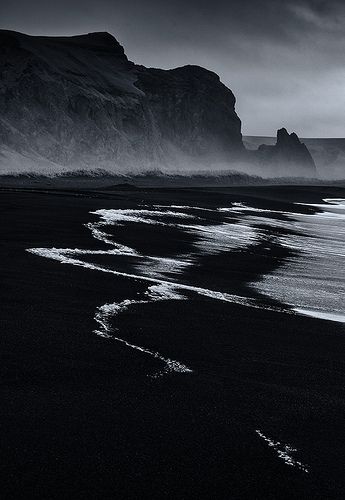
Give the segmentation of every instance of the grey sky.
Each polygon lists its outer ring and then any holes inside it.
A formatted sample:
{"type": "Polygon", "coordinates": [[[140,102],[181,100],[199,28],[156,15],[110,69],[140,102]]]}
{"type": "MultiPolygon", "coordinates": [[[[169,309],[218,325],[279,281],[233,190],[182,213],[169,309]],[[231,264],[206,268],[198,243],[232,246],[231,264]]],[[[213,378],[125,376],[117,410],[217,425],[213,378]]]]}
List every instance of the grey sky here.
{"type": "Polygon", "coordinates": [[[237,110],[243,124],[243,133],[257,135],[274,135],[277,128],[284,126],[304,137],[345,137],[345,2],[337,0],[215,0],[211,1],[199,0],[149,0],[145,1],[133,0],[62,0],[58,1],[40,0],[0,0],[0,17],[3,29],[12,29],[32,34],[47,34],[51,35],[72,34],[94,31],[110,31],[124,46],[128,57],[135,62],[149,66],[169,68],[185,64],[198,64],[216,71],[237,96],[237,110]]]}

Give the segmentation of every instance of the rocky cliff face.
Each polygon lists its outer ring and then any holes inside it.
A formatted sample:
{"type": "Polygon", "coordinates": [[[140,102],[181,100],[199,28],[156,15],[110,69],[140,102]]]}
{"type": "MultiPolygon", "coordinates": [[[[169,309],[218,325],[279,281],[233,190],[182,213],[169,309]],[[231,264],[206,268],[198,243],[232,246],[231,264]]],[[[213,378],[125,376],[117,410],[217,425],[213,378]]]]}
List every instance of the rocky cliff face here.
{"type": "Polygon", "coordinates": [[[108,33],[95,33],[72,37],[33,37],[9,31],[0,31],[0,169],[5,170],[30,170],[93,169],[102,168],[117,172],[147,168],[161,168],[182,165],[201,167],[210,163],[233,162],[243,154],[241,123],[235,111],[235,98],[231,91],[221,83],[217,75],[198,66],[187,66],[167,71],[137,66],[128,60],[121,45],[108,33]]]}
{"type": "Polygon", "coordinates": [[[197,66],[186,66],[170,70],[154,69],[136,65],[128,60],[121,45],[109,33],[94,33],[71,37],[34,37],[14,32],[0,30],[0,173],[31,171],[49,174],[68,170],[105,170],[115,173],[139,172],[158,169],[169,173],[184,170],[244,170],[250,173],[270,176],[315,175],[315,166],[308,151],[295,134],[289,135],[284,128],[278,131],[276,146],[261,146],[256,153],[246,151],[242,143],[241,122],[235,111],[235,97],[215,73],[197,66]]]}
{"type": "Polygon", "coordinates": [[[304,176],[311,177],[316,176],[316,167],[313,159],[307,147],[299,140],[298,136],[294,133],[289,134],[284,127],[277,132],[277,138],[276,145],[264,145],[259,146],[256,156],[261,167],[266,168],[272,168],[272,171],[278,176],[304,176]]]}

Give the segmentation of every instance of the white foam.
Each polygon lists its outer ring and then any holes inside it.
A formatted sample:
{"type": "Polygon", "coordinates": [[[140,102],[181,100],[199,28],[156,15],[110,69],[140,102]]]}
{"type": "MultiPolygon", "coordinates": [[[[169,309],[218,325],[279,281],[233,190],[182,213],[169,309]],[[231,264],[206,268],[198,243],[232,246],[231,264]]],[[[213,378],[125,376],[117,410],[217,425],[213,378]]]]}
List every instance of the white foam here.
{"type": "Polygon", "coordinates": [[[335,313],[317,310],[313,310],[301,308],[294,308],[295,311],[300,314],[320,319],[337,322],[344,323],[345,323],[345,313],[343,314],[335,312],[335,313]]]}
{"type": "Polygon", "coordinates": [[[232,223],[221,223],[221,224],[202,226],[204,225],[178,225],[182,228],[197,237],[197,241],[193,245],[203,253],[210,255],[237,249],[244,249],[256,243],[258,239],[258,231],[248,224],[232,223]]]}
{"type": "MultiPolygon", "coordinates": [[[[147,223],[152,215],[161,217],[165,216],[194,217],[185,214],[168,211],[125,209],[101,209],[90,213],[99,215],[102,221],[86,224],[95,238],[113,247],[109,250],[66,249],[50,248],[35,248],[26,250],[37,255],[59,261],[64,264],[69,264],[134,279],[176,287],[211,298],[246,305],[257,306],[255,301],[244,297],[220,292],[200,287],[192,286],[180,283],[176,283],[150,275],[127,273],[111,269],[75,258],[78,255],[123,255],[144,258],[158,263],[158,268],[166,266],[174,271],[178,268],[193,264],[193,258],[189,261],[182,259],[165,258],[143,255],[131,248],[114,242],[107,233],[98,229],[106,225],[111,225],[120,222],[137,221],[147,223]]],[[[196,245],[206,250],[219,252],[238,247],[244,247],[255,241],[256,233],[249,225],[224,223],[219,225],[209,226],[176,224],[175,226],[202,236],[196,245]]],[[[157,270],[162,273],[162,268],[157,270]]]]}
{"type": "Polygon", "coordinates": [[[89,223],[84,225],[91,231],[93,237],[98,240],[104,243],[113,247],[113,250],[109,250],[103,253],[108,253],[126,255],[139,255],[137,251],[130,247],[117,243],[112,240],[110,235],[105,232],[100,230],[99,228],[109,224],[101,223],[89,223]]]}
{"type": "Polygon", "coordinates": [[[69,264],[87,269],[99,271],[137,280],[169,286],[172,286],[177,289],[196,293],[200,295],[226,302],[230,302],[242,305],[249,305],[252,307],[262,308],[263,306],[258,303],[253,299],[233,294],[226,293],[195,286],[172,282],[156,278],[113,270],[105,267],[70,257],[69,256],[69,252],[77,252],[77,249],[37,248],[27,249],[27,251],[39,256],[59,261],[63,264],[69,264]]]}
{"type": "Polygon", "coordinates": [[[290,215],[290,212],[288,212],[277,210],[265,209],[254,207],[249,206],[242,202],[233,202],[231,207],[226,207],[218,208],[218,212],[229,213],[254,212],[259,213],[266,213],[277,214],[290,215]]]}
{"type": "Polygon", "coordinates": [[[264,276],[257,282],[252,285],[262,293],[274,299],[292,306],[296,313],[334,321],[343,322],[344,310],[345,282],[345,268],[344,264],[345,252],[345,206],[339,198],[336,203],[331,199],[326,200],[333,203],[315,204],[303,204],[316,207],[323,211],[312,214],[288,213],[283,220],[273,220],[268,217],[260,217],[246,216],[247,222],[285,230],[286,234],[278,234],[273,241],[277,245],[287,248],[293,252],[290,257],[284,260],[283,264],[270,274],[264,276]],[[329,212],[334,207],[339,213],[329,212]]]}
{"type": "Polygon", "coordinates": [[[283,460],[285,464],[290,466],[295,467],[306,473],[309,473],[308,467],[301,462],[293,458],[293,454],[298,450],[288,445],[284,445],[278,441],[274,441],[263,434],[260,430],[256,430],[257,435],[265,441],[268,445],[268,446],[273,448],[276,452],[279,458],[283,460]]]}
{"type": "Polygon", "coordinates": [[[172,208],[175,210],[200,210],[203,212],[217,212],[217,209],[213,208],[197,207],[192,206],[188,205],[156,205],[154,206],[162,208],[164,207],[168,208],[172,208]]]}
{"type": "Polygon", "coordinates": [[[187,298],[180,293],[178,288],[173,285],[168,284],[164,283],[160,283],[155,285],[151,285],[148,289],[146,293],[150,298],[150,299],[154,301],[161,300],[184,300],[187,298]]]}
{"type": "Polygon", "coordinates": [[[336,217],[345,218],[345,199],[339,198],[329,198],[327,199],[323,199],[324,203],[316,203],[312,204],[308,203],[300,203],[298,204],[317,208],[323,211],[322,213],[317,215],[325,217],[336,217]]]}
{"type": "Polygon", "coordinates": [[[185,284],[172,282],[172,277],[166,278],[166,274],[179,274],[185,267],[194,264],[193,256],[179,256],[179,258],[167,258],[144,255],[132,248],[115,242],[109,234],[104,231],[104,227],[131,222],[169,225],[193,232],[198,238],[196,248],[209,254],[217,253],[235,248],[245,248],[256,241],[257,233],[249,224],[239,224],[227,223],[211,226],[172,224],[153,219],[169,216],[180,218],[196,218],[187,214],[168,210],[163,211],[142,209],[110,210],[103,209],[92,212],[100,217],[100,221],[86,224],[93,237],[99,241],[111,247],[107,250],[97,250],[62,248],[32,248],[27,251],[39,256],[55,260],[62,263],[136,280],[147,282],[151,284],[142,300],[127,300],[117,303],[104,304],[96,309],[95,320],[100,327],[96,330],[97,335],[115,340],[135,349],[159,359],[165,363],[167,371],[192,372],[185,365],[146,348],[132,344],[114,333],[110,319],[132,306],[159,300],[174,300],[185,298],[183,292],[194,293],[208,298],[250,307],[277,310],[281,309],[265,306],[256,300],[237,295],[185,284]],[[139,274],[127,273],[82,260],[77,257],[86,255],[100,255],[125,256],[141,260],[140,264],[134,264],[134,268],[139,269],[139,274]]]}
{"type": "Polygon", "coordinates": [[[191,256],[185,255],[181,255],[180,258],[169,258],[161,257],[143,256],[138,263],[134,265],[134,269],[140,273],[150,277],[163,279],[169,276],[170,279],[175,279],[174,277],[183,273],[185,269],[193,265],[194,260],[191,256]]]}
{"type": "Polygon", "coordinates": [[[344,210],[345,208],[345,199],[341,198],[329,198],[327,199],[323,199],[324,202],[327,203],[333,204],[340,205],[344,206],[344,210]]]}
{"type": "Polygon", "coordinates": [[[165,211],[141,209],[99,209],[90,213],[100,216],[103,223],[114,225],[118,224],[119,225],[130,222],[139,223],[143,223],[153,225],[171,226],[171,224],[163,222],[159,219],[163,217],[172,217],[189,219],[194,217],[189,214],[173,211],[165,210],[165,211]]]}
{"type": "Polygon", "coordinates": [[[160,360],[166,365],[164,372],[158,372],[153,376],[156,378],[164,373],[172,372],[185,373],[192,373],[191,369],[181,362],[163,356],[158,352],[131,343],[115,334],[116,330],[112,327],[111,322],[115,316],[126,310],[133,305],[137,305],[146,304],[152,301],[167,300],[180,300],[185,298],[172,288],[174,287],[163,284],[149,286],[146,294],[147,300],[131,300],[127,299],[118,303],[105,304],[97,308],[96,313],[94,317],[95,321],[99,324],[100,328],[95,330],[95,334],[107,339],[111,339],[124,344],[129,347],[160,360]]]}

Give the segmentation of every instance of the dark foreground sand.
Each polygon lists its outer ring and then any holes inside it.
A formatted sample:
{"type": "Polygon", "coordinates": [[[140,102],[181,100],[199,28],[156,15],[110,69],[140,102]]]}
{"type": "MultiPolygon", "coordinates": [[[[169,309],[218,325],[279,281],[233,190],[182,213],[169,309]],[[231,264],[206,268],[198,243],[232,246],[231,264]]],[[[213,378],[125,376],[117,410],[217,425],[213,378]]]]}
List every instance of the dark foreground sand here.
{"type": "MultiPolygon", "coordinates": [[[[235,200],[288,210],[290,201],[319,202],[322,198],[345,197],[344,188],[294,187],[166,190],[49,191],[3,190],[0,194],[1,218],[0,274],[1,286],[1,451],[1,498],[218,498],[222,499],[345,498],[345,326],[339,323],[228,304],[196,297],[188,301],[154,303],[132,309],[118,318],[118,326],[122,335],[138,342],[142,339],[159,339],[160,348],[196,368],[192,374],[173,374],[155,379],[146,376],[158,362],[126,347],[94,335],[96,306],[134,295],[146,289],[143,283],[58,263],[24,252],[31,247],[100,248],[83,224],[90,221],[90,211],[102,208],[136,207],[138,203],[152,203],[224,206],[235,200]],[[270,439],[296,448],[295,459],[307,465],[309,473],[285,463],[256,430],[270,439]]],[[[230,253],[204,265],[221,267],[235,292],[244,291],[247,282],[279,265],[288,254],[279,251],[271,258],[255,257],[255,248],[250,252],[230,253]]],[[[145,235],[133,226],[127,237],[141,246],[145,240],[145,235]]],[[[175,244],[189,246],[187,240],[175,244]]]]}

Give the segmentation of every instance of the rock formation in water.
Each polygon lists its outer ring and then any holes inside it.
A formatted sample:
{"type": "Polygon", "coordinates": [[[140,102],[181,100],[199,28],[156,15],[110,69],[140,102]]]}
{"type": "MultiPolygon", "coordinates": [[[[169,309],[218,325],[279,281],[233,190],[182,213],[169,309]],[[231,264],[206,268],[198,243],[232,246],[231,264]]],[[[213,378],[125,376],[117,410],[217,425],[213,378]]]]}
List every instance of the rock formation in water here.
{"type": "Polygon", "coordinates": [[[307,147],[299,139],[296,133],[289,134],[285,128],[277,130],[277,140],[275,145],[267,145],[263,144],[259,146],[256,156],[261,167],[266,168],[271,167],[273,173],[275,171],[277,176],[289,176],[293,175],[300,176],[316,176],[316,167],[313,159],[307,147]]]}

